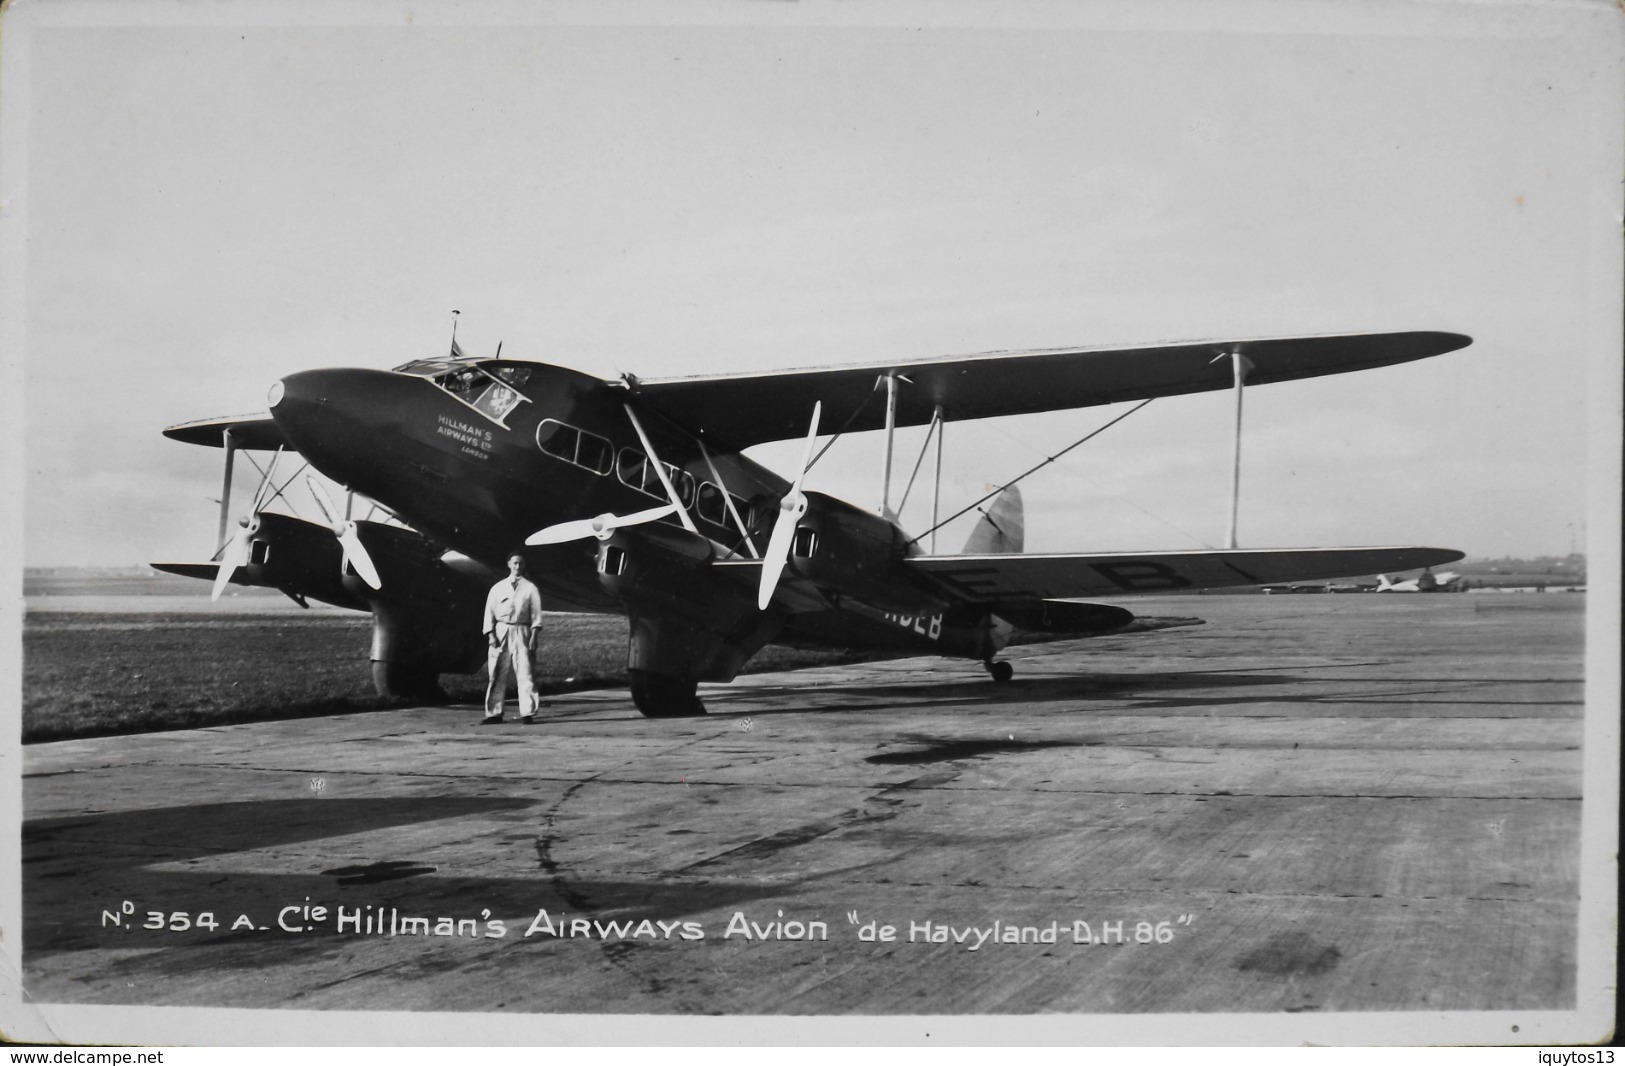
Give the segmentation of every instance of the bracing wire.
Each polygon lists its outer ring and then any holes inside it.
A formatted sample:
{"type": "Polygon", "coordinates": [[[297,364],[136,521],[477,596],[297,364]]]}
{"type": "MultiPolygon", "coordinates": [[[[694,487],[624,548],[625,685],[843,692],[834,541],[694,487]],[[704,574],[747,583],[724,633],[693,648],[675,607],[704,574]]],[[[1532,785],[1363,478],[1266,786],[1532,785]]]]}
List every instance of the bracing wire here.
{"type": "Polygon", "coordinates": [[[807,465],[806,470],[810,471],[823,456],[846,431],[856,419],[866,408],[876,394],[873,390],[851,413],[835,433],[817,453],[807,465]]]}
{"type": "Polygon", "coordinates": [[[917,543],[924,537],[977,508],[982,504],[1078,447],[1148,405],[1155,397],[1145,400],[1074,442],[1006,483],[1001,485],[909,541],[911,545],[917,543]]]}
{"type": "Polygon", "coordinates": [[[264,501],[261,509],[268,506],[278,498],[282,498],[291,510],[297,511],[292,502],[284,493],[289,484],[304,471],[309,468],[309,461],[304,461],[298,469],[278,486],[273,485],[273,491],[270,497],[264,501]]]}
{"type": "MultiPolygon", "coordinates": [[[[1190,533],[1179,525],[1121,495],[1115,494],[1105,498],[1110,501],[1128,507],[1204,549],[1211,549],[1215,546],[1210,542],[1190,533]]],[[[1099,486],[1076,470],[1061,463],[1056,463],[1057,469],[1071,475],[1088,488],[1098,490],[1099,486]]],[[[1032,451],[1038,451],[1019,438],[994,425],[989,425],[988,428],[1014,443],[1025,446],[1032,451]]]]}

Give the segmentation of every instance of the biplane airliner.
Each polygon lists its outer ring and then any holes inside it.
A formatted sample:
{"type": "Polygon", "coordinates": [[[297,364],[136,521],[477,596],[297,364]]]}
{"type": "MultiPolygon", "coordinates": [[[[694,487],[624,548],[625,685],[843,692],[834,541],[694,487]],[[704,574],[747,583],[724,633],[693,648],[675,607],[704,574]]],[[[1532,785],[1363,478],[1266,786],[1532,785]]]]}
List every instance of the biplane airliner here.
{"type": "Polygon", "coordinates": [[[1415,592],[1427,593],[1455,591],[1462,575],[1454,572],[1435,574],[1429,569],[1425,569],[1422,574],[1414,578],[1397,581],[1392,580],[1388,574],[1378,574],[1378,586],[1371,591],[1378,592],[1408,593],[1415,592]]]}
{"type": "Polygon", "coordinates": [[[939,490],[943,424],[1235,388],[1239,424],[1241,387],[1388,366],[1463,348],[1471,338],[1438,331],[1103,348],[1008,352],[946,359],[713,376],[608,380],[537,361],[452,355],[378,369],[324,369],[291,374],[271,386],[268,415],[200,420],[165,429],[171,439],[225,449],[219,549],[210,563],[154,563],[160,570],[212,580],[216,597],[227,584],[275,587],[303,604],[311,600],[371,612],[373,681],[385,698],[433,699],[442,673],[473,673],[486,659],[480,620],[486,591],[519,545],[550,610],[619,613],[629,617],[628,667],[632,700],[651,719],[704,714],[696,683],[729,681],[767,643],[884,648],[980,661],[997,682],[1010,679],[1011,665],[997,658],[1015,627],[1081,635],[1117,630],[1133,618],[1128,610],[1078,599],[1346,577],[1444,564],[1463,553],[1426,546],[1025,554],[1019,488],[989,498],[962,552],[938,555],[899,525],[890,503],[894,432],[923,425],[936,441],[939,490]],[[885,431],[880,506],[867,509],[804,487],[820,428],[843,433],[885,431]],[[278,459],[290,452],[348,491],[342,509],[312,480],[325,523],[269,510],[291,476],[277,483],[278,459]],[[233,456],[239,449],[273,453],[241,527],[228,536],[233,456]],[[786,479],[742,454],[754,444],[805,439],[801,460],[786,479]],[[357,495],[390,519],[353,518],[357,495]]]}

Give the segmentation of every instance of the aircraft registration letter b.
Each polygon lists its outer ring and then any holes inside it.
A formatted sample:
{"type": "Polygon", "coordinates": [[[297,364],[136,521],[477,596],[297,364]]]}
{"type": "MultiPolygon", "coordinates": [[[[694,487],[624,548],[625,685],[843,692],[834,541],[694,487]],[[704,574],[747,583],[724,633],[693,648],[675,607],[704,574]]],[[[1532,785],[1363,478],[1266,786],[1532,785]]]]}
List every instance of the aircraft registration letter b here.
{"type": "Polygon", "coordinates": [[[1097,563],[1091,565],[1096,572],[1122,589],[1129,591],[1148,591],[1190,587],[1191,581],[1181,576],[1172,568],[1163,563],[1147,562],[1097,563]]]}

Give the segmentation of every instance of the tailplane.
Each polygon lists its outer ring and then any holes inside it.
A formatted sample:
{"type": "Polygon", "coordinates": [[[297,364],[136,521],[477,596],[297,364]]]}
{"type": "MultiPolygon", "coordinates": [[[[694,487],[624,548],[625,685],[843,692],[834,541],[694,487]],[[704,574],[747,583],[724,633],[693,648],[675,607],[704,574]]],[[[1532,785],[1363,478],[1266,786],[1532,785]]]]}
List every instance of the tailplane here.
{"type": "Polygon", "coordinates": [[[1012,486],[1005,489],[987,505],[980,509],[981,516],[962,550],[964,554],[1018,554],[1024,551],[1024,512],[1021,494],[1018,488],[1012,486]]]}

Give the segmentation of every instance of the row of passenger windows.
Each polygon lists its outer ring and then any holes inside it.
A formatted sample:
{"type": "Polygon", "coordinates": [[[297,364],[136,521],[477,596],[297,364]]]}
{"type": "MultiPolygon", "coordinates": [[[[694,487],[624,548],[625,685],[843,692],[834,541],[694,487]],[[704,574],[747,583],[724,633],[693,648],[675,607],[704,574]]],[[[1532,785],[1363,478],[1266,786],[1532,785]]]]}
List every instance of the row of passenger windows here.
{"type": "MultiPolygon", "coordinates": [[[[617,479],[626,485],[661,500],[666,500],[666,494],[654,466],[641,451],[630,447],[621,448],[617,455],[608,439],[553,419],[547,419],[538,424],[536,435],[538,446],[545,453],[602,476],[614,469],[617,479]]],[[[728,529],[733,529],[722,489],[708,480],[698,482],[688,473],[669,464],[662,464],[680,502],[706,521],[728,529]]],[[[746,502],[735,495],[733,501],[742,518],[748,515],[746,502]]]]}
{"type": "Polygon", "coordinates": [[[613,462],[613,447],[607,439],[552,419],[545,419],[539,423],[536,433],[537,443],[543,452],[585,468],[599,475],[608,474],[613,462]]]}

